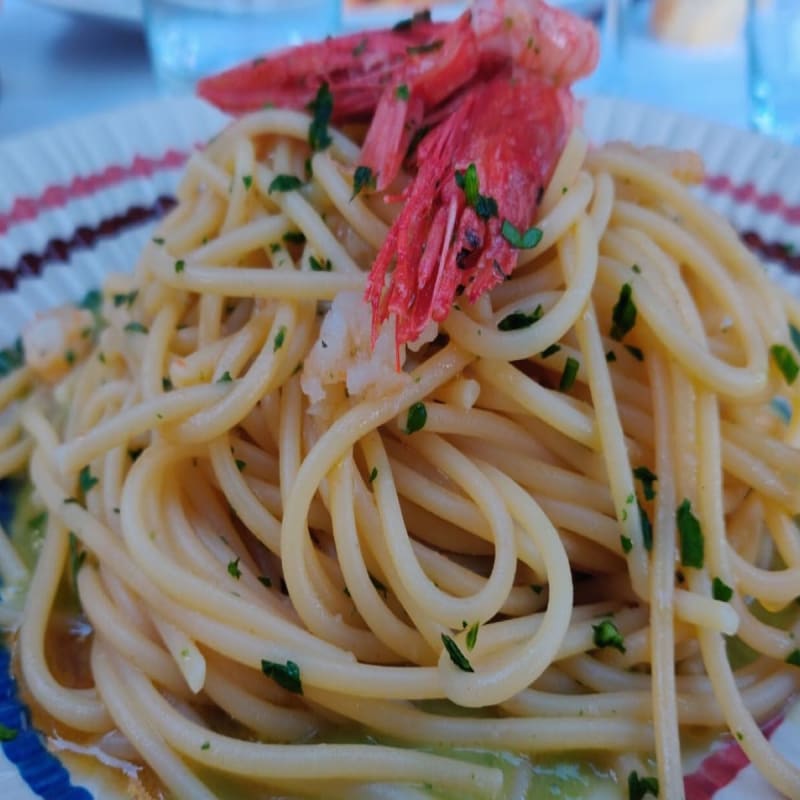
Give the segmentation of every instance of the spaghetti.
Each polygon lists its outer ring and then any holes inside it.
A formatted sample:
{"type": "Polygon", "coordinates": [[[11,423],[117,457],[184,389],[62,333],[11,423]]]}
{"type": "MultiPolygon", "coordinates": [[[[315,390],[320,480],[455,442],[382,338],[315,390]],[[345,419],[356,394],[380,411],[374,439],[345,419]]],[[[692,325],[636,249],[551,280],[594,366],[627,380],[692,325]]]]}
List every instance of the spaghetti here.
{"type": "MultiPolygon", "coordinates": [[[[612,753],[617,771],[670,798],[682,797],[681,729],[729,730],[767,780],[788,796],[800,796],[800,772],[773,749],[757,724],[779,711],[798,686],[797,618],[779,628],[756,611],[787,609],[800,592],[800,539],[792,517],[800,511],[799,413],[783,419],[774,409],[796,411],[799,304],[776,290],[727,224],[701,204],[681,181],[680,158],[612,144],[589,153],[582,134],[573,132],[540,206],[541,242],[522,253],[513,277],[473,304],[458,303],[444,322],[407,349],[397,372],[391,323],[372,346],[363,294],[366,272],[397,210],[352,191],[359,146],[340,133],[306,165],[308,118],[300,113],[268,109],[242,118],[188,163],[173,211],[146,247],[133,274],[109,276],[95,312],[70,310],[34,322],[25,337],[28,364],[0,380],[2,474],[28,471],[36,502],[47,512],[46,533],[19,622],[17,654],[26,685],[40,709],[93,742],[114,730],[178,797],[215,797],[202,777],[209,769],[265,785],[275,792],[335,796],[524,796],[525,785],[496,769],[435,752],[439,747],[483,747],[532,755],[569,751],[612,753]],[[83,682],[59,682],[46,655],[45,642],[61,580],[73,581],[93,632],[83,682]],[[732,668],[724,638],[734,634],[753,651],[748,663],[732,668]],[[336,730],[376,733],[392,744],[349,744],[336,730]],[[467,712],[436,712],[425,701],[447,701],[467,712]],[[41,329],[56,324],[56,344],[41,329]]],[[[6,583],[24,585],[26,568],[5,537],[0,537],[0,567],[6,583]]],[[[10,604],[0,609],[9,628],[18,621],[10,604]]]]}

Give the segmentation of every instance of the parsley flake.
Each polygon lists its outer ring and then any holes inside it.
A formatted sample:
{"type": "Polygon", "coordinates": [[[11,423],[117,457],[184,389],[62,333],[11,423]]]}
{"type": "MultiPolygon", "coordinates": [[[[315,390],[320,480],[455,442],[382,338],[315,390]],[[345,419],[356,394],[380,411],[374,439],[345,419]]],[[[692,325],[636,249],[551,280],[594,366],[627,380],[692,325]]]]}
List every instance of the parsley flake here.
{"type": "Polygon", "coordinates": [[[776,365],[782,374],[788,385],[792,385],[800,372],[800,366],[789,348],[783,345],[777,344],[770,347],[770,353],[776,365]]]}
{"type": "Polygon", "coordinates": [[[24,352],[21,338],[17,338],[11,347],[0,350],[0,377],[4,376],[25,364],[24,352]]]}
{"type": "Polygon", "coordinates": [[[300,231],[289,231],[283,235],[282,240],[288,244],[292,244],[301,245],[305,243],[306,239],[305,234],[300,231]]]}
{"type": "Polygon", "coordinates": [[[280,686],[290,692],[301,695],[303,694],[300,670],[297,664],[291,660],[287,660],[286,665],[262,659],[261,664],[262,671],[266,676],[271,678],[280,686]]]}
{"type": "Polygon", "coordinates": [[[716,600],[724,602],[729,602],[733,595],[733,589],[729,586],[719,577],[714,577],[712,584],[712,597],[716,600]]]}
{"type": "Polygon", "coordinates": [[[611,647],[622,653],[626,652],[623,638],[621,634],[613,621],[606,619],[596,625],[592,625],[594,645],[599,648],[611,647]]]}
{"type": "Polygon", "coordinates": [[[314,99],[307,107],[312,115],[312,120],[309,126],[308,139],[312,151],[323,151],[333,142],[327,127],[333,113],[333,98],[327,82],[323,82],[320,86],[314,99]]]}
{"type": "Polygon", "coordinates": [[[406,51],[408,55],[419,55],[426,54],[437,51],[444,45],[444,40],[439,39],[420,45],[407,47],[406,51]]]}
{"type": "Polygon", "coordinates": [[[502,222],[501,233],[504,239],[513,247],[519,249],[531,249],[537,246],[543,237],[543,233],[541,229],[537,227],[531,227],[523,232],[516,228],[510,220],[506,219],[502,222]]]}
{"type": "Polygon", "coordinates": [[[468,651],[472,651],[476,644],[480,626],[478,621],[471,626],[467,632],[465,640],[466,646],[468,651]]]}
{"type": "Polygon", "coordinates": [[[557,344],[552,344],[540,353],[540,357],[544,359],[548,358],[553,355],[557,353],[561,350],[561,346],[557,344]]]}
{"type": "Polygon", "coordinates": [[[424,402],[417,402],[410,407],[407,414],[405,433],[411,434],[420,430],[424,427],[427,421],[427,410],[424,402]]]}
{"type": "Polygon", "coordinates": [[[786,659],[786,663],[796,667],[800,667],[800,649],[794,649],[789,655],[786,659]]]}
{"type": "Polygon", "coordinates": [[[464,672],[475,672],[469,661],[452,638],[445,634],[441,634],[441,638],[444,646],[453,664],[464,672]]]}
{"type": "Polygon", "coordinates": [[[629,553],[632,549],[633,545],[631,538],[622,534],[620,537],[622,549],[625,554],[629,553]]]}
{"type": "Polygon", "coordinates": [[[287,329],[285,325],[281,325],[274,339],[273,346],[273,352],[277,352],[283,345],[285,340],[287,329]]]}
{"type": "Polygon", "coordinates": [[[656,777],[646,776],[640,777],[637,771],[633,770],[628,776],[628,792],[629,800],[642,800],[648,795],[658,798],[659,794],[659,782],[656,777]]]}
{"type": "Polygon", "coordinates": [[[376,176],[369,166],[360,165],[355,168],[353,179],[353,192],[351,196],[351,200],[355,198],[362,190],[374,190],[376,187],[376,176]]]}
{"type": "Polygon", "coordinates": [[[233,381],[232,377],[229,371],[226,370],[217,380],[216,383],[228,383],[233,381]]]}
{"type": "Polygon", "coordinates": [[[680,544],[681,562],[683,566],[698,568],[702,568],[704,561],[704,539],[699,520],[692,514],[691,505],[689,499],[685,499],[677,509],[676,519],[680,537],[680,544]]]}
{"type": "Polygon", "coordinates": [[[267,588],[272,588],[272,581],[270,577],[266,576],[258,576],[259,582],[267,588]]]}
{"type": "Polygon", "coordinates": [[[148,334],[148,328],[141,323],[136,321],[128,322],[124,327],[124,331],[134,333],[148,334]]]}
{"type": "Polygon", "coordinates": [[[176,273],[183,273],[185,266],[185,261],[182,259],[178,259],[174,265],[174,269],[176,273]]]}
{"type": "Polygon", "coordinates": [[[80,470],[79,477],[79,486],[82,492],[85,494],[95,486],[99,481],[99,479],[91,474],[90,467],[91,466],[87,465],[80,470]]]}
{"type": "Polygon", "coordinates": [[[237,580],[239,580],[241,576],[241,571],[239,567],[240,559],[238,556],[235,560],[230,561],[227,565],[227,573],[237,580]]]}
{"type": "Polygon", "coordinates": [[[313,256],[309,256],[309,266],[312,271],[317,271],[330,272],[332,269],[332,265],[331,260],[327,258],[322,262],[321,262],[313,256]]]}
{"type": "Polygon", "coordinates": [[[646,500],[651,500],[655,498],[656,492],[653,485],[658,479],[656,475],[651,470],[645,466],[640,466],[633,469],[633,476],[641,482],[644,496],[646,500]]]}
{"type": "Polygon", "coordinates": [[[133,290],[126,293],[115,293],[112,298],[115,307],[125,306],[130,307],[135,301],[138,295],[138,290],[133,290]]]}
{"type": "Polygon", "coordinates": [[[407,101],[409,98],[409,87],[405,84],[401,84],[395,89],[395,94],[396,98],[403,101],[407,101]]]}
{"type": "Polygon", "coordinates": [[[543,314],[543,308],[540,303],[530,314],[523,311],[516,311],[511,313],[502,319],[497,325],[498,329],[505,332],[527,328],[534,324],[542,318],[543,314]]]}
{"type": "Polygon", "coordinates": [[[242,181],[246,191],[251,188],[253,181],[252,175],[242,175],[242,181]]]}
{"type": "Polygon", "coordinates": [[[580,362],[571,357],[568,357],[565,364],[564,369],[559,382],[559,391],[566,392],[570,390],[574,384],[580,367],[580,362]]]}
{"type": "Polygon", "coordinates": [[[621,341],[624,337],[635,325],[637,316],[637,309],[632,297],[633,291],[631,284],[625,283],[621,288],[619,298],[612,311],[612,326],[610,332],[611,337],[615,340],[621,341]]]}
{"type": "Polygon", "coordinates": [[[235,459],[235,463],[237,468],[239,472],[241,472],[246,468],[247,464],[244,460],[239,459],[235,459]]]}
{"type": "Polygon", "coordinates": [[[300,179],[293,175],[285,174],[279,174],[270,182],[268,189],[268,195],[274,192],[278,192],[282,193],[296,190],[302,187],[303,183],[300,179]]]}
{"type": "Polygon", "coordinates": [[[376,479],[378,475],[378,469],[377,467],[373,467],[370,472],[368,478],[368,483],[373,483],[376,479]]]}
{"type": "Polygon", "coordinates": [[[477,215],[483,219],[488,219],[498,214],[497,202],[494,198],[480,194],[479,187],[479,178],[475,164],[471,162],[465,171],[455,171],[455,177],[456,185],[464,191],[467,205],[475,209],[477,215]]]}

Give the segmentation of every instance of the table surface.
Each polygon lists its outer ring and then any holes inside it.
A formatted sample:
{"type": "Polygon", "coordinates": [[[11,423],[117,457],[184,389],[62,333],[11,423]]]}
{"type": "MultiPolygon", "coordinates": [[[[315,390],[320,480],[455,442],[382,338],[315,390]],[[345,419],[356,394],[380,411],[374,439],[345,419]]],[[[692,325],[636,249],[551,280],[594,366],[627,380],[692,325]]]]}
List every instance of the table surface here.
{"type": "MultiPolygon", "coordinates": [[[[151,70],[143,30],[135,25],[65,13],[24,0],[0,1],[0,139],[95,112],[105,111],[156,97],[159,91],[151,70]]],[[[689,113],[740,127],[748,127],[744,60],[742,44],[700,53],[662,46],[647,36],[643,24],[629,37],[621,63],[606,55],[596,75],[577,88],[580,93],[600,92],[689,113]]]]}

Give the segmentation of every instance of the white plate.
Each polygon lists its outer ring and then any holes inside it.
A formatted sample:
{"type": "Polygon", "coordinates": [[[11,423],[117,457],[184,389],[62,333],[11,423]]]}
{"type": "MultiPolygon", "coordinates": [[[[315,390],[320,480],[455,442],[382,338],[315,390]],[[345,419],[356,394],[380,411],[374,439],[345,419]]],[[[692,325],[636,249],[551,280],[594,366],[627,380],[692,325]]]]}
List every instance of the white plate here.
{"type": "MultiPolygon", "coordinates": [[[[152,224],[136,224],[128,209],[140,206],[140,218],[160,197],[173,191],[186,156],[225,124],[225,116],[195,98],[170,99],[84,120],[0,143],[0,268],[14,267],[26,253],[42,255],[51,242],[50,255],[41,275],[21,279],[15,291],[0,294],[0,347],[14,340],[22,324],[39,309],[83,296],[88,289],[98,285],[104,272],[130,268],[152,224]],[[66,264],[51,257],[75,242],[76,231],[86,240],[90,234],[100,236],[92,245],[75,250],[66,264]],[[131,224],[113,236],[108,220],[131,224]]],[[[625,139],[642,144],[661,144],[698,149],[705,158],[710,178],[701,193],[741,231],[753,230],[766,240],[788,244],[800,253],[800,150],[760,137],[667,112],[610,99],[594,99],[587,102],[584,121],[593,140],[625,139]]],[[[0,746],[0,799],[31,800],[36,796],[49,800],[112,800],[119,796],[110,786],[107,772],[67,773],[32,730],[0,746]]],[[[714,796],[716,800],[773,800],[778,797],[749,766],[714,796]]],[[[15,686],[8,676],[8,653],[0,647],[0,722],[17,728],[22,710],[15,686]]],[[[796,705],[773,734],[776,746],[800,764],[800,707],[796,705]]],[[[800,295],[800,275],[789,275],[773,264],[772,274],[790,290],[800,295]]],[[[710,756],[718,768],[731,752],[723,749],[710,756]]],[[[0,269],[0,282],[9,276],[0,269]]]]}

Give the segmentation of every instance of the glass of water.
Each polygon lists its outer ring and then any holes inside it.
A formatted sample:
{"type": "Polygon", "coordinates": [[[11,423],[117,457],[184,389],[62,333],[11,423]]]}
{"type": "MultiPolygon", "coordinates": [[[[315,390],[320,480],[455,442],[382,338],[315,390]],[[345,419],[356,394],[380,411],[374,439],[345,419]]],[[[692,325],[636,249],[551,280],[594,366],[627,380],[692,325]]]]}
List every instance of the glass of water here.
{"type": "Polygon", "coordinates": [[[144,0],[146,33],[154,72],[161,88],[171,92],[189,92],[199,79],[270,51],[323,38],[339,31],[341,17],[340,0],[144,0]]]}
{"type": "Polygon", "coordinates": [[[779,136],[795,143],[800,143],[800,0],[748,0],[747,48],[750,112],[751,121],[756,129],[767,134],[779,136]]]}

